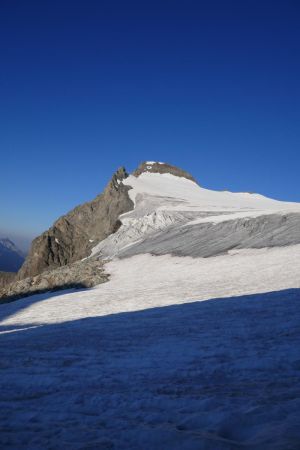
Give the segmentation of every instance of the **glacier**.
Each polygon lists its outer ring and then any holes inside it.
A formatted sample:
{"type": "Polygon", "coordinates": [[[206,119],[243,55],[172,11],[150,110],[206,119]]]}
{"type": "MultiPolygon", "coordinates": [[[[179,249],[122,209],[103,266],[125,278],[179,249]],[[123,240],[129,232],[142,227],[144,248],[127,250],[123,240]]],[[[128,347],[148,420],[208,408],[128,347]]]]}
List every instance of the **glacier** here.
{"type": "Polygon", "coordinates": [[[94,246],[90,258],[104,260],[109,281],[92,288],[45,293],[0,305],[0,399],[0,447],[15,450],[63,449],[188,450],[227,450],[243,448],[254,450],[295,450],[299,448],[300,372],[300,204],[272,200],[257,194],[210,191],[183,177],[146,172],[136,177],[131,175],[123,181],[134,204],[134,209],[120,216],[121,226],[116,232],[94,246]]]}
{"type": "Polygon", "coordinates": [[[128,193],[135,206],[134,210],[120,216],[122,225],[118,231],[96,245],[92,250],[91,256],[110,257],[126,257],[138,254],[150,253],[155,255],[170,254],[181,256],[208,257],[223,253],[233,248],[259,248],[295,244],[300,243],[300,205],[296,203],[276,201],[258,194],[223,192],[213,191],[200,187],[196,182],[169,174],[161,174],[145,172],[138,177],[130,176],[122,182],[131,188],[128,193]]]}

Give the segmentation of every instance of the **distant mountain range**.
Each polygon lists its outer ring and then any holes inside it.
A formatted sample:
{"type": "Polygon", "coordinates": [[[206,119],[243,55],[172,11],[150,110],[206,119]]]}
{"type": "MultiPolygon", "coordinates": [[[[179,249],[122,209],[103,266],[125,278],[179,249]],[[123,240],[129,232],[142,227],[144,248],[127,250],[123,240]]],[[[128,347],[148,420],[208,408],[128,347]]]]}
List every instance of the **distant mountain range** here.
{"type": "Polygon", "coordinates": [[[10,239],[6,238],[0,238],[0,271],[11,272],[17,272],[23,264],[24,260],[24,256],[23,252],[19,249],[17,247],[10,239]]]}

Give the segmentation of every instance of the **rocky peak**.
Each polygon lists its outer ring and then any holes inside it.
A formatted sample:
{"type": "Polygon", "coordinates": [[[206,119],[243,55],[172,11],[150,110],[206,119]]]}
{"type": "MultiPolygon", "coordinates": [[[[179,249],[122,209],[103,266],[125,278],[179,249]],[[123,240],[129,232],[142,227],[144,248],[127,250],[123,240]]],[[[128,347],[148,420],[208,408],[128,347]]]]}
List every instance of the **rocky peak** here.
{"type": "Polygon", "coordinates": [[[128,194],[129,186],[125,186],[122,182],[128,175],[124,167],[120,167],[115,173],[107,185],[103,193],[99,194],[95,199],[91,201],[78,206],[68,213],[57,220],[52,227],[34,240],[26,260],[18,274],[18,279],[23,279],[27,277],[35,276],[46,270],[64,266],[86,257],[90,255],[91,248],[97,243],[116,231],[121,224],[119,217],[122,214],[131,210],[134,206],[128,194]]]}
{"type": "Polygon", "coordinates": [[[121,181],[124,179],[125,179],[129,176],[124,166],[121,166],[115,173],[113,177],[115,177],[121,181]]]}
{"type": "Polygon", "coordinates": [[[146,172],[154,173],[158,173],[163,174],[168,173],[179,177],[183,177],[190,180],[194,182],[196,182],[196,181],[192,175],[185,171],[175,166],[173,166],[167,163],[159,162],[147,161],[142,163],[141,163],[137,169],[133,172],[133,175],[137,177],[143,173],[148,173],[146,172]]]}
{"type": "MultiPolygon", "coordinates": [[[[18,279],[35,276],[47,270],[64,266],[89,256],[93,247],[111,234],[116,232],[121,225],[119,216],[133,209],[134,205],[128,194],[131,187],[122,183],[128,176],[125,167],[120,167],[111,178],[104,191],[93,200],[78,206],[55,222],[52,227],[36,238],[33,242],[29,253],[23,265],[18,273],[18,279]]],[[[165,163],[153,162],[143,162],[133,174],[137,177],[144,172],[161,173],[167,173],[194,181],[196,180],[188,173],[174,166],[165,163]]]]}
{"type": "Polygon", "coordinates": [[[106,190],[113,189],[118,191],[120,189],[120,185],[122,185],[122,181],[128,177],[129,176],[125,168],[126,167],[120,167],[113,175],[111,180],[107,186],[106,190]]]}

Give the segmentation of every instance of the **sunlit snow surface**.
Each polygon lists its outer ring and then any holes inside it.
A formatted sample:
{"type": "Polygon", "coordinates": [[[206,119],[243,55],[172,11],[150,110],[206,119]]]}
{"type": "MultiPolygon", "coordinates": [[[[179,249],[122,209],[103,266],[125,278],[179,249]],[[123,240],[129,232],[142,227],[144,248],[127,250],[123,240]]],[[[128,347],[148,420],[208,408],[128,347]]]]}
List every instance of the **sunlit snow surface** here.
{"type": "Polygon", "coordinates": [[[1,324],[0,447],[18,449],[207,449],[216,450],[241,448],[260,449],[298,449],[300,440],[299,417],[300,404],[299,397],[300,354],[299,349],[300,249],[300,245],[270,249],[235,250],[226,255],[204,259],[200,258],[140,255],[108,263],[106,269],[111,275],[111,281],[89,290],[36,296],[0,306],[1,324]]]}
{"type": "Polygon", "coordinates": [[[215,191],[203,188],[196,183],[183,177],[179,177],[167,173],[163,174],[146,172],[136,177],[131,175],[123,181],[123,184],[133,187],[128,193],[134,202],[138,194],[148,194],[152,196],[162,196],[166,198],[171,198],[184,201],[192,209],[198,208],[204,210],[213,209],[223,209],[227,210],[228,208],[239,209],[243,208],[247,209],[251,208],[258,209],[272,209],[297,208],[299,211],[299,204],[288,202],[282,202],[265,197],[259,194],[247,193],[235,193],[227,191],[215,191]]]}

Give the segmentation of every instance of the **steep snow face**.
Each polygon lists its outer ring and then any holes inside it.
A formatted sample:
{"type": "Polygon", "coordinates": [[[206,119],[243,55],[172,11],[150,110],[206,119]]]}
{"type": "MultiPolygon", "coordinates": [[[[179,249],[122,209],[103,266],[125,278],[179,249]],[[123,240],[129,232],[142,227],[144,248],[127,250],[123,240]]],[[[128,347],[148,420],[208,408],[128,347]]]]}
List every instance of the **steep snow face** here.
{"type": "Polygon", "coordinates": [[[135,254],[144,253],[164,254],[171,253],[184,256],[211,256],[228,250],[233,247],[237,247],[254,233],[258,237],[249,243],[250,247],[272,246],[272,242],[263,239],[266,235],[265,231],[261,229],[256,233],[257,228],[266,228],[269,234],[276,235],[276,230],[280,229],[282,235],[284,226],[289,228],[289,237],[290,241],[282,240],[273,241],[274,245],[282,245],[297,244],[300,240],[300,215],[290,215],[294,213],[300,213],[300,204],[276,201],[258,194],[223,192],[212,191],[201,187],[196,183],[183,177],[179,177],[169,174],[150,173],[146,172],[136,177],[131,175],[122,182],[126,185],[130,186],[129,195],[135,206],[134,210],[120,216],[122,224],[119,230],[94,247],[92,251],[93,256],[98,254],[102,257],[123,256],[131,256],[135,254]],[[225,224],[212,229],[213,224],[225,224]],[[210,241],[217,242],[218,246],[213,246],[210,241]],[[270,216],[267,220],[267,226],[265,216],[270,216]],[[263,220],[257,219],[263,216],[263,220]]]}

